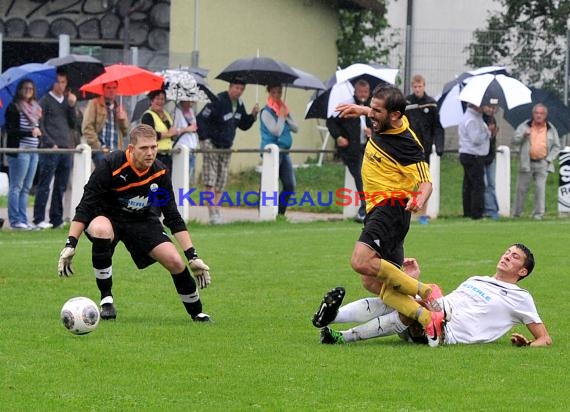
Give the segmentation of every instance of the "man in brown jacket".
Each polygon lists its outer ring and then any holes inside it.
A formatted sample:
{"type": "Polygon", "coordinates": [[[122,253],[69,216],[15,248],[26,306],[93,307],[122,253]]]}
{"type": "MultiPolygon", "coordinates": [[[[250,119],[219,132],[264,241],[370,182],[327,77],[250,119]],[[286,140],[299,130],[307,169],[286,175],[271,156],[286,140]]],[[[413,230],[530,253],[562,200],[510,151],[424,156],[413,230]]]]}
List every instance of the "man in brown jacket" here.
{"type": "Polygon", "coordinates": [[[95,152],[92,157],[96,168],[104,159],[107,152],[115,150],[124,150],[123,137],[128,133],[129,125],[128,119],[124,108],[116,102],[118,82],[111,82],[103,85],[103,96],[91,99],[88,103],[83,116],[82,129],[82,133],[89,145],[94,150],[104,150],[101,152],[95,152]]]}

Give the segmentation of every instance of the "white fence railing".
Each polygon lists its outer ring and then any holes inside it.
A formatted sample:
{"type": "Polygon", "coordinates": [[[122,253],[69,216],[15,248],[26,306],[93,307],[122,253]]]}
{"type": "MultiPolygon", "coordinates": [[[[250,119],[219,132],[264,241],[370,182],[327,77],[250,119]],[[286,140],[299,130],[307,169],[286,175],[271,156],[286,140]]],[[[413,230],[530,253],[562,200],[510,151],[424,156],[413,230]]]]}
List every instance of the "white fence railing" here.
{"type": "MultiPolygon", "coordinates": [[[[71,188],[71,212],[75,209],[81,198],[84,186],[88,180],[92,170],[91,148],[85,144],[80,144],[74,149],[39,149],[34,151],[45,153],[59,153],[66,151],[74,155],[71,188]]],[[[496,160],[496,192],[499,205],[499,215],[506,216],[510,215],[511,160],[510,149],[506,146],[498,146],[496,160]]],[[[260,188],[261,193],[279,193],[279,149],[276,145],[267,145],[262,152],[262,162],[260,188]]],[[[190,185],[189,176],[189,150],[185,147],[172,151],[173,166],[172,181],[176,197],[179,189],[188,190],[190,185]]],[[[427,213],[431,218],[438,218],[440,207],[440,159],[433,149],[430,161],[430,170],[433,182],[433,191],[428,204],[427,213]]],[[[258,220],[275,220],[277,215],[278,201],[277,197],[267,196],[265,201],[259,203],[258,212],[258,220]]],[[[191,217],[191,205],[187,202],[178,201],[178,210],[185,221],[189,221],[191,217]]],[[[343,218],[351,218],[356,216],[359,206],[357,202],[351,202],[343,208],[343,218]]],[[[356,193],[355,182],[347,168],[345,168],[344,188],[356,193]]],[[[245,152],[249,153],[259,151],[256,149],[242,149],[240,150],[230,150],[234,153],[245,152]]],[[[290,150],[290,152],[314,152],[318,154],[319,150],[309,149],[290,150]]],[[[0,153],[18,153],[19,149],[0,149],[0,153]]],[[[0,177],[0,183],[7,184],[7,179],[0,177]]]]}

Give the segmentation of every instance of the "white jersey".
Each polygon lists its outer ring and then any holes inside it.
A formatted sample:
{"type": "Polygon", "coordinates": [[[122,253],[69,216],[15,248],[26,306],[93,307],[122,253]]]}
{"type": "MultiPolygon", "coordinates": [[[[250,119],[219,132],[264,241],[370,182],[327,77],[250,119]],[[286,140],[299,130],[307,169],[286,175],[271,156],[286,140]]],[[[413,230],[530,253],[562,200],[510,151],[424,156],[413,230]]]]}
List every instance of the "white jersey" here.
{"type": "Polygon", "coordinates": [[[451,308],[451,319],[445,324],[445,343],[449,344],[466,343],[484,343],[496,341],[509,331],[513,326],[519,324],[542,323],[537,311],[532,297],[529,292],[514,284],[501,281],[489,276],[473,276],[462,283],[452,292],[444,297],[445,305],[451,308]]]}

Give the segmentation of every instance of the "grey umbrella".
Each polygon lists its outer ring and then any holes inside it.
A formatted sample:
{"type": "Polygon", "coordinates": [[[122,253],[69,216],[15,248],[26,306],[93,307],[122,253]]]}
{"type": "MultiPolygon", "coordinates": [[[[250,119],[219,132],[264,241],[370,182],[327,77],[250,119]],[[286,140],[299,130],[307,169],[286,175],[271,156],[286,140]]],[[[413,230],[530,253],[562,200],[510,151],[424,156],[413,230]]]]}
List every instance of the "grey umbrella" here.
{"type": "Polygon", "coordinates": [[[79,88],[105,72],[105,68],[101,61],[91,56],[85,55],[72,54],[62,57],[50,59],[45,63],[54,66],[65,71],[67,75],[69,88],[81,99],[83,93],[79,93],[79,88]]]}
{"type": "Polygon", "coordinates": [[[294,88],[298,88],[306,90],[324,90],[327,88],[322,81],[315,76],[309,73],[296,68],[292,67],[293,71],[299,76],[292,83],[286,84],[287,87],[294,88]]]}

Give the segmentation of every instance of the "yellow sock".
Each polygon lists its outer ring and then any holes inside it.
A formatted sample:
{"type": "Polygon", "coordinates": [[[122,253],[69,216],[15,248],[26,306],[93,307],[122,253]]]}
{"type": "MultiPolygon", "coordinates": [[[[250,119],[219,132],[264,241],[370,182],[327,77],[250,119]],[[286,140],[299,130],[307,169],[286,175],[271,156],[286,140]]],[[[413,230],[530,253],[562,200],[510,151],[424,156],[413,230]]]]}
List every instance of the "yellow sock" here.
{"type": "Polygon", "coordinates": [[[429,311],[421,306],[413,299],[409,296],[401,293],[393,289],[388,285],[384,284],[380,293],[380,297],[386,304],[395,309],[400,313],[407,317],[418,321],[424,327],[428,325],[431,320],[431,316],[429,311]]]}
{"type": "Polygon", "coordinates": [[[431,289],[430,285],[426,285],[409,276],[399,269],[396,266],[384,259],[381,259],[380,264],[380,269],[377,275],[378,278],[389,285],[394,289],[405,295],[414,296],[417,294],[422,298],[428,297],[431,293],[431,289]]]}

